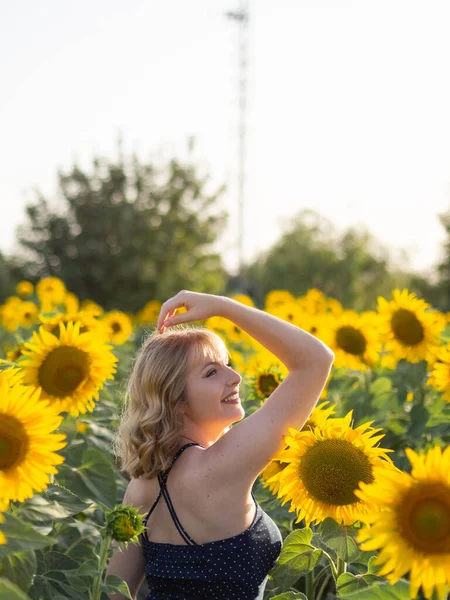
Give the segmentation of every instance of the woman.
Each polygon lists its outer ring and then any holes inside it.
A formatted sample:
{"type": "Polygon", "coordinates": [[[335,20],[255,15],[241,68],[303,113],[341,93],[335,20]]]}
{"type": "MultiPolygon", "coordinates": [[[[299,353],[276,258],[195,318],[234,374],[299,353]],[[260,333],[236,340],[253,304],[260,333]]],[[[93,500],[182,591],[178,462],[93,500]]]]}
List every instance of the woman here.
{"type": "MultiPolygon", "coordinates": [[[[283,540],[275,524],[256,502],[252,493],[252,485],[273,456],[284,447],[283,436],[289,427],[301,428],[309,416],[326,382],[335,355],[322,342],[299,328],[276,317],[228,298],[183,290],[162,305],[156,329],[141,349],[130,378],[128,400],[118,433],[118,444],[122,467],[131,477],[123,502],[147,513],[146,526],[140,545],[129,544],[127,550],[116,551],[109,564],[107,573],[121,576],[128,583],[133,599],[146,575],[150,591],[147,600],[199,599],[262,600],[269,571],[278,560],[283,540]],[[252,336],[285,364],[290,373],[259,409],[246,418],[239,397],[240,375],[230,367],[226,348],[220,337],[205,329],[189,327],[169,329],[173,326],[206,319],[213,316],[225,317],[252,336]],[[181,314],[174,314],[181,306],[187,310],[181,314]]],[[[123,595],[110,595],[111,600],[122,600],[123,595]]]]}

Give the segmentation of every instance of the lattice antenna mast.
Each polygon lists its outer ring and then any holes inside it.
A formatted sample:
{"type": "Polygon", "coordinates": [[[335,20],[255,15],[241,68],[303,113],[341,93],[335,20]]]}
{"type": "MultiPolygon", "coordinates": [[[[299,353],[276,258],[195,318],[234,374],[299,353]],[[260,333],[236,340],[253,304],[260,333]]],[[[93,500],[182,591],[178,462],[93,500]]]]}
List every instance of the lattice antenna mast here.
{"type": "Polygon", "coordinates": [[[248,41],[248,23],[249,17],[248,4],[248,0],[241,0],[240,6],[239,10],[226,12],[226,16],[239,24],[239,53],[238,57],[239,79],[239,97],[238,142],[238,259],[239,279],[241,280],[243,271],[244,257],[243,247],[244,233],[244,205],[245,183],[246,141],[247,92],[248,41]]]}

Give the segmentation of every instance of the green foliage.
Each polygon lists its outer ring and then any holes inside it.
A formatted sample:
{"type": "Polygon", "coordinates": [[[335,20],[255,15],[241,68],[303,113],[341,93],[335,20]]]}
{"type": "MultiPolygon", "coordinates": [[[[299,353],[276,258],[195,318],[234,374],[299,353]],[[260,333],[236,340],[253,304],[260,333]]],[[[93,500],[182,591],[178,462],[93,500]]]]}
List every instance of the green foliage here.
{"type": "Polygon", "coordinates": [[[408,282],[409,276],[395,271],[390,265],[386,251],[377,248],[373,239],[367,232],[357,232],[351,229],[339,237],[333,230],[330,223],[312,211],[301,211],[293,221],[289,228],[277,242],[246,268],[244,275],[248,288],[257,299],[259,305],[263,304],[264,297],[271,289],[285,289],[297,296],[304,295],[310,288],[318,288],[326,294],[339,300],[345,306],[359,310],[375,308],[378,295],[388,295],[392,289],[408,282]]]}
{"type": "Polygon", "coordinates": [[[311,543],[313,533],[310,528],[305,528],[300,530],[296,530],[289,534],[284,541],[282,551],[276,566],[271,575],[276,578],[280,572],[293,572],[297,575],[302,575],[311,571],[320,561],[322,554],[322,550],[314,547],[311,543]]]}
{"type": "Polygon", "coordinates": [[[306,596],[302,593],[284,592],[286,593],[272,597],[272,599],[270,600],[308,600],[306,596]]]}
{"type": "Polygon", "coordinates": [[[409,583],[404,580],[399,580],[395,585],[391,585],[386,582],[378,582],[375,584],[366,588],[347,593],[347,592],[340,594],[339,598],[343,600],[410,600],[409,587],[409,583]]]}
{"type": "Polygon", "coordinates": [[[82,299],[93,299],[106,309],[120,308],[126,311],[137,311],[150,299],[164,300],[184,287],[198,291],[219,292],[225,285],[225,273],[220,256],[211,249],[226,224],[226,214],[217,210],[222,188],[212,193],[207,192],[208,179],[200,175],[196,167],[173,160],[164,168],[158,169],[152,164],[142,164],[135,158],[128,163],[116,164],[107,160],[94,160],[91,174],[76,166],[67,174],[59,173],[60,200],[58,210],[51,208],[49,202],[41,196],[27,208],[28,223],[20,228],[19,240],[27,258],[22,270],[23,278],[35,281],[41,277],[51,275],[60,277],[69,289],[82,299]]]}
{"type": "Polygon", "coordinates": [[[340,559],[347,563],[356,561],[361,553],[356,543],[356,533],[353,527],[340,525],[333,519],[327,517],[320,525],[318,530],[323,541],[329,549],[333,550],[340,559]]]}
{"type": "Polygon", "coordinates": [[[0,600],[30,600],[28,596],[17,586],[7,579],[0,577],[0,600]]]}
{"type": "MultiPolygon", "coordinates": [[[[68,444],[61,452],[65,459],[52,483],[45,491],[22,503],[14,502],[0,526],[9,543],[0,547],[0,599],[38,600],[87,599],[86,591],[97,581],[98,596],[89,595],[89,600],[106,600],[106,596],[117,591],[130,598],[126,584],[118,577],[105,577],[104,566],[113,553],[105,539],[105,513],[123,499],[127,479],[119,472],[112,453],[113,432],[117,427],[123,381],[135,349],[133,341],[115,349],[121,360],[116,379],[102,389],[94,412],[76,419],[67,414],[59,430],[67,436],[68,444]],[[80,421],[88,425],[88,431],[82,434],[76,429],[80,421]]],[[[408,582],[402,581],[392,587],[378,576],[373,564],[376,553],[361,551],[355,541],[359,524],[343,526],[330,519],[308,527],[296,522],[296,515],[289,511],[289,503],[282,505],[258,479],[254,488],[256,499],[276,522],[283,534],[284,544],[279,561],[270,573],[264,596],[265,600],[330,600],[334,598],[396,600],[407,598],[408,582]]],[[[412,364],[401,360],[395,369],[368,369],[364,372],[335,369],[328,389],[328,400],[336,404],[336,416],[343,416],[352,409],[355,426],[370,421],[386,433],[379,445],[396,451],[391,455],[399,468],[409,471],[404,448],[426,449],[435,444],[448,445],[450,441],[450,406],[427,382],[428,375],[426,362],[412,364]]],[[[260,406],[260,399],[251,389],[250,381],[244,378],[242,388],[246,414],[260,406]]]]}
{"type": "Polygon", "coordinates": [[[0,251],[0,279],[1,283],[0,290],[0,303],[4,301],[8,296],[14,294],[16,285],[22,278],[20,268],[20,264],[17,258],[11,257],[7,257],[0,251]]]}

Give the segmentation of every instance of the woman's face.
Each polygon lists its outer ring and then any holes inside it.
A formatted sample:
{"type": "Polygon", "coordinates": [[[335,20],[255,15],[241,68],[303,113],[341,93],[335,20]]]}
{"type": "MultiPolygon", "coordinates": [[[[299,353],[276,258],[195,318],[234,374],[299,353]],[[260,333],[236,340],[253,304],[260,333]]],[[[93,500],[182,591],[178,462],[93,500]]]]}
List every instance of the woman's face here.
{"type": "Polygon", "coordinates": [[[242,419],[245,415],[239,396],[239,386],[242,380],[241,376],[229,366],[229,357],[225,346],[221,339],[217,337],[217,342],[214,346],[199,352],[191,352],[192,366],[187,380],[186,391],[186,400],[183,405],[185,421],[190,420],[194,425],[211,429],[217,427],[222,429],[233,423],[242,419]],[[231,398],[231,402],[224,402],[225,398],[235,393],[236,398],[231,398]]]}

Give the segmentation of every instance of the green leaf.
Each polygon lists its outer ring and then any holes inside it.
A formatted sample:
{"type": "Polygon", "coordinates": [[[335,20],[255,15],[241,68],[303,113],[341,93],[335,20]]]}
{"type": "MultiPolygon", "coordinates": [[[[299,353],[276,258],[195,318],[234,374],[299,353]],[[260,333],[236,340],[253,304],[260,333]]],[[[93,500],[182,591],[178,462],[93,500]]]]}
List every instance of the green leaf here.
{"type": "Polygon", "coordinates": [[[0,524],[0,529],[7,538],[7,544],[0,546],[0,558],[21,552],[27,552],[38,549],[44,548],[56,543],[56,539],[48,536],[41,535],[30,525],[21,521],[21,520],[10,513],[6,512],[4,515],[4,522],[0,524]]]}
{"type": "Polygon", "coordinates": [[[28,596],[18,587],[7,579],[0,578],[0,600],[30,600],[28,596]]]}
{"type": "Polygon", "coordinates": [[[45,572],[54,571],[59,571],[61,572],[74,570],[79,568],[80,564],[76,561],[71,558],[67,555],[56,551],[50,551],[43,554],[43,559],[45,567],[45,572]]]}
{"type": "Polygon", "coordinates": [[[346,594],[368,587],[368,584],[364,580],[362,576],[358,575],[353,575],[352,573],[346,572],[338,576],[337,583],[337,590],[339,595],[346,594]]]}
{"type": "Polygon", "coordinates": [[[34,598],[38,599],[45,598],[45,600],[56,600],[59,598],[63,598],[66,600],[86,600],[86,591],[81,592],[74,589],[72,586],[68,584],[63,574],[59,575],[54,571],[50,571],[45,577],[41,575],[37,575],[33,586],[30,591],[30,595],[34,598]],[[35,589],[36,587],[37,594],[34,593],[35,589]]]}
{"type": "Polygon", "coordinates": [[[370,393],[376,396],[386,394],[392,391],[392,382],[390,378],[384,377],[378,377],[370,386],[370,393]]]}
{"type": "Polygon", "coordinates": [[[97,574],[98,570],[98,561],[93,559],[89,559],[91,560],[84,561],[80,566],[77,572],[79,576],[87,576],[92,577],[97,574]]]}
{"type": "Polygon", "coordinates": [[[35,495],[18,506],[17,514],[26,522],[38,524],[56,521],[62,521],[73,515],[81,512],[87,509],[91,504],[83,501],[70,491],[62,486],[56,485],[50,485],[44,493],[35,495]]]}
{"type": "Polygon", "coordinates": [[[317,549],[310,543],[313,534],[311,528],[305,528],[296,530],[289,534],[285,540],[283,546],[281,553],[273,574],[275,578],[283,569],[287,569],[290,573],[294,572],[299,575],[310,572],[319,563],[323,553],[322,549],[317,549]]]}
{"type": "Polygon", "coordinates": [[[348,563],[355,561],[361,552],[358,547],[355,539],[356,537],[356,533],[353,527],[339,525],[333,518],[327,518],[322,523],[320,527],[321,536],[326,545],[333,550],[334,550],[339,558],[348,563]]]}
{"type": "Polygon", "coordinates": [[[377,555],[373,555],[375,556],[371,556],[368,562],[367,567],[367,574],[372,574],[370,575],[376,574],[380,567],[374,564],[377,557],[377,555]]]}
{"type": "Polygon", "coordinates": [[[299,592],[294,593],[289,591],[290,592],[284,592],[283,594],[272,597],[271,600],[308,600],[308,598],[302,593],[297,593],[299,592]]]}
{"type": "Polygon", "coordinates": [[[292,532],[285,538],[281,554],[277,563],[281,565],[287,563],[291,559],[292,555],[297,555],[301,553],[310,551],[315,548],[310,543],[313,535],[312,530],[307,527],[302,529],[297,529],[292,532]]]}
{"type": "Polygon", "coordinates": [[[89,448],[83,454],[82,459],[82,463],[78,468],[70,467],[65,463],[59,466],[58,482],[59,482],[79,497],[102,503],[109,508],[113,508],[116,503],[116,485],[115,474],[110,461],[102,452],[95,448],[89,448]]]}
{"type": "Polygon", "coordinates": [[[18,552],[18,553],[3,557],[0,560],[0,576],[4,576],[9,580],[14,583],[25,592],[27,592],[32,583],[33,578],[36,572],[36,556],[34,552],[18,552]]]}
{"type": "Polygon", "coordinates": [[[108,594],[119,592],[131,600],[134,600],[131,594],[127,583],[123,579],[118,576],[112,575],[107,575],[105,582],[101,584],[101,590],[108,594]]]}
{"type": "Polygon", "coordinates": [[[339,597],[340,600],[410,600],[409,586],[409,582],[404,580],[399,580],[394,586],[386,582],[380,582],[361,590],[351,593],[341,594],[339,597]]]}
{"type": "Polygon", "coordinates": [[[408,429],[408,436],[411,436],[413,438],[418,438],[422,435],[426,428],[429,416],[427,409],[422,405],[414,405],[411,410],[410,415],[411,420],[410,425],[408,429]]]}

